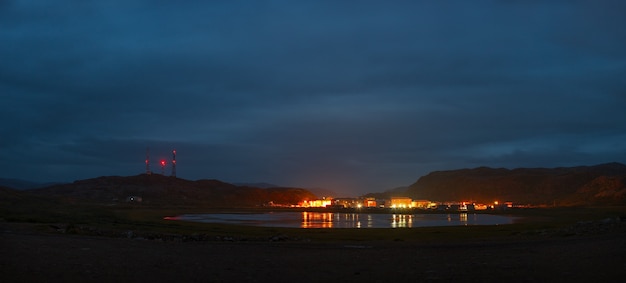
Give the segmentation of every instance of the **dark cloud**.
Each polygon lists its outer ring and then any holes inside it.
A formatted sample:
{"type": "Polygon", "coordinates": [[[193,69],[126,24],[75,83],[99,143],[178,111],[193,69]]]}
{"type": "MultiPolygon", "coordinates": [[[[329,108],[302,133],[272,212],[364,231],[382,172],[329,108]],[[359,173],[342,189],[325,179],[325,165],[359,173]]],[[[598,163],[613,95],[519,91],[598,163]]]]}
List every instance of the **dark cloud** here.
{"type": "Polygon", "coordinates": [[[624,107],[626,103],[626,33],[623,1],[461,1],[438,3],[416,1],[340,3],[331,0],[297,4],[291,1],[188,1],[184,3],[157,1],[54,2],[0,1],[0,120],[2,171],[9,177],[48,181],[64,181],[106,175],[132,175],[143,171],[146,146],[158,158],[168,158],[172,148],[179,150],[179,176],[190,179],[215,178],[233,182],[260,181],[307,187],[327,187],[349,195],[409,184],[428,171],[477,166],[564,166],[626,160],[624,107]]]}

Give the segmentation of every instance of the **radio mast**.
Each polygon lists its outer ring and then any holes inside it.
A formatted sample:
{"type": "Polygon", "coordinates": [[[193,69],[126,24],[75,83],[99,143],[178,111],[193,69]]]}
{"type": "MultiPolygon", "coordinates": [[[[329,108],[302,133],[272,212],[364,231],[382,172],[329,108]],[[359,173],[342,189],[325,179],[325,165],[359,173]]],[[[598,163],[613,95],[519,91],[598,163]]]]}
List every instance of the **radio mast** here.
{"type": "Polygon", "coordinates": [[[163,176],[165,176],[165,172],[166,160],[161,160],[160,164],[162,169],[161,172],[163,176]]]}
{"type": "Polygon", "coordinates": [[[171,152],[173,153],[172,166],[172,171],[171,176],[176,177],[176,151],[175,149],[171,152]]]}
{"type": "Polygon", "coordinates": [[[145,161],[146,165],[146,173],[147,175],[151,175],[150,164],[149,156],[150,150],[149,152],[149,147],[147,147],[146,153],[146,157],[145,161]]]}

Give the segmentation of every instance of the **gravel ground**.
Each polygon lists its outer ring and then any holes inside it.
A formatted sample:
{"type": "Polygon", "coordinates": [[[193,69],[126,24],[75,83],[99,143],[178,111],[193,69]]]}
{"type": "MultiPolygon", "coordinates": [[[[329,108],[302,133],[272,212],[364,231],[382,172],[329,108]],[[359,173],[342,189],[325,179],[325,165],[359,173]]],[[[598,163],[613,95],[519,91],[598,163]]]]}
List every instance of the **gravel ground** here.
{"type": "Polygon", "coordinates": [[[411,242],[324,242],[286,241],[282,242],[172,241],[70,235],[38,232],[34,229],[16,224],[0,223],[0,282],[392,282],[557,282],[622,282],[626,276],[626,234],[622,228],[592,233],[574,233],[510,237],[485,241],[449,240],[425,243],[411,242]]]}

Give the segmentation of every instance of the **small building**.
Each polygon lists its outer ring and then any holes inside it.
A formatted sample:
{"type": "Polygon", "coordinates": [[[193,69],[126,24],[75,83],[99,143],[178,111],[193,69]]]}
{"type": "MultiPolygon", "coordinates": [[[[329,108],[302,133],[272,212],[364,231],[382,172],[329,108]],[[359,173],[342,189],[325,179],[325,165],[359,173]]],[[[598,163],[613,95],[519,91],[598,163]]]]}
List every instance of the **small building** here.
{"type": "Polygon", "coordinates": [[[331,198],[322,198],[324,199],[320,199],[308,201],[306,200],[302,202],[301,207],[325,207],[330,206],[333,204],[331,198]]]}
{"type": "Polygon", "coordinates": [[[412,208],[425,209],[429,208],[429,206],[431,203],[430,201],[426,200],[414,200],[411,202],[411,206],[412,208]]]}
{"type": "Polygon", "coordinates": [[[453,204],[449,204],[447,210],[452,211],[461,211],[461,204],[459,203],[451,203],[453,204]]]}
{"type": "Polygon", "coordinates": [[[356,208],[360,207],[361,204],[359,200],[355,198],[335,198],[333,201],[333,206],[335,207],[352,208],[356,208]]]}
{"type": "Polygon", "coordinates": [[[385,199],[377,199],[376,202],[377,207],[380,208],[390,207],[390,201],[385,199]]]}
{"type": "Polygon", "coordinates": [[[377,206],[377,202],[375,198],[365,198],[363,201],[363,207],[368,208],[376,208],[377,206]]]}
{"type": "Polygon", "coordinates": [[[466,202],[462,202],[459,207],[459,211],[473,211],[475,210],[475,206],[474,203],[466,202]]]}
{"type": "Polygon", "coordinates": [[[393,208],[411,208],[412,203],[412,199],[407,197],[392,197],[390,201],[390,207],[393,208]]]}
{"type": "Polygon", "coordinates": [[[484,210],[488,209],[488,205],[480,203],[478,203],[474,205],[475,210],[484,210]]]}

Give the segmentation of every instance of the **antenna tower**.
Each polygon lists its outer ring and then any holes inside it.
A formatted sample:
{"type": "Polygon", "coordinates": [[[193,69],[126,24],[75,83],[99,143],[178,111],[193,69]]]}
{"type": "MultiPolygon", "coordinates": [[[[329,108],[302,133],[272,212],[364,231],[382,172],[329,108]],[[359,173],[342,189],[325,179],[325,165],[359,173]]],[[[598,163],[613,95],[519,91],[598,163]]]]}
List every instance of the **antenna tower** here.
{"type": "Polygon", "coordinates": [[[161,160],[160,164],[162,169],[161,172],[164,177],[165,175],[165,170],[166,162],[165,160],[161,160]]]}
{"type": "Polygon", "coordinates": [[[146,161],[145,159],[146,167],[146,173],[147,175],[151,175],[149,160],[149,148],[148,146],[146,153],[146,161]]]}
{"type": "Polygon", "coordinates": [[[175,149],[171,152],[173,153],[172,166],[172,171],[171,176],[176,177],[176,151],[175,149]]]}

